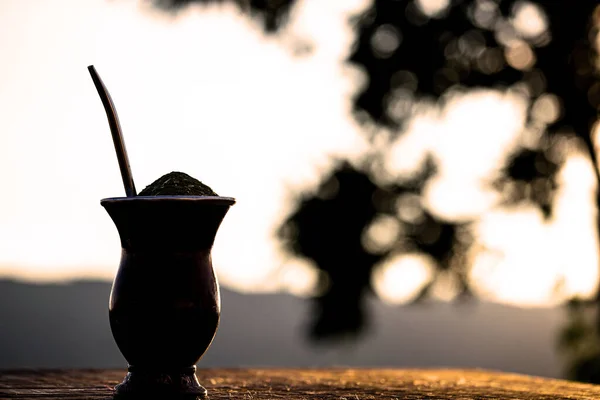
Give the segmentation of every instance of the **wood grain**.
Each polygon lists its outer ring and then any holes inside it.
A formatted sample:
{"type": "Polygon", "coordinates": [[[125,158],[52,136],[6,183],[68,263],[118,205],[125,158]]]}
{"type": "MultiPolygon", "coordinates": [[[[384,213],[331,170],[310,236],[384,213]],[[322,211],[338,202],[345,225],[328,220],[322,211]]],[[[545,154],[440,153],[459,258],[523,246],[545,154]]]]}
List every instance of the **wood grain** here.
{"type": "MultiPolygon", "coordinates": [[[[407,400],[428,399],[474,400],[499,399],[505,400],[528,399],[544,400],[549,399],[600,399],[600,386],[511,374],[474,370],[413,370],[379,369],[199,369],[197,375],[200,381],[208,390],[210,399],[245,399],[250,400],[273,399],[334,399],[338,400],[389,399],[407,400]]],[[[126,375],[124,370],[0,370],[0,399],[111,399],[113,387],[126,375]]]]}

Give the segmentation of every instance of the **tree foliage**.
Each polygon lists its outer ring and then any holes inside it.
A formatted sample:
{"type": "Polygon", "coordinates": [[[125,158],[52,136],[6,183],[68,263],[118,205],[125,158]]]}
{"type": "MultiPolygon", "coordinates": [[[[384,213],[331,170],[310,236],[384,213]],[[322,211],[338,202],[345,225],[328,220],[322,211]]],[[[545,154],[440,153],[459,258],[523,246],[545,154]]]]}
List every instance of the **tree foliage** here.
{"type": "MultiPolygon", "coordinates": [[[[475,88],[509,90],[527,99],[527,120],[523,135],[527,140],[509,156],[499,174],[493,178],[492,187],[500,193],[506,206],[527,202],[537,205],[547,218],[552,216],[558,173],[562,162],[558,144],[563,137],[576,138],[592,162],[598,179],[597,157],[591,135],[600,110],[599,58],[597,51],[600,10],[597,0],[580,0],[569,2],[562,0],[449,0],[445,7],[429,11],[417,0],[374,0],[366,10],[352,18],[357,37],[347,62],[365,71],[367,83],[354,98],[353,107],[357,120],[387,128],[396,136],[402,134],[417,102],[427,99],[443,104],[449,93],[465,92],[475,88]]],[[[470,244],[469,221],[447,221],[435,215],[420,202],[425,184],[436,174],[437,167],[431,157],[413,178],[400,182],[382,184],[373,176],[372,161],[357,166],[341,160],[314,193],[298,195],[295,210],[282,224],[279,234],[291,253],[312,260],[326,278],[329,290],[314,300],[314,319],[310,330],[311,338],[319,339],[359,333],[367,321],[364,298],[371,290],[371,276],[376,265],[400,253],[424,253],[436,261],[437,272],[414,301],[425,300],[437,277],[452,274],[459,283],[459,293],[468,296],[471,292],[462,259],[470,244]],[[369,244],[368,231],[382,221],[395,226],[391,240],[383,247],[369,244]]],[[[283,25],[296,0],[250,0],[239,5],[263,21],[266,31],[276,33],[283,25]]],[[[218,0],[153,0],[162,7],[176,9],[194,2],[214,2],[218,0]]]]}

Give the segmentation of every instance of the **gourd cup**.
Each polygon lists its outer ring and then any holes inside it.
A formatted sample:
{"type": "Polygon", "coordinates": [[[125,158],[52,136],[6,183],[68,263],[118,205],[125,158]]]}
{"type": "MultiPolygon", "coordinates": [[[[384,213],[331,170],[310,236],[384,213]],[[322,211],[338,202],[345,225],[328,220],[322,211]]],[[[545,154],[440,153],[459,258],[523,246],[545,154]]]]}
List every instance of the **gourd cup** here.
{"type": "Polygon", "coordinates": [[[218,328],[220,315],[220,298],[219,287],[212,265],[211,252],[218,229],[230,207],[236,202],[233,198],[214,196],[138,196],[102,199],[101,203],[117,227],[121,244],[121,256],[119,268],[112,287],[109,304],[109,316],[112,333],[118,347],[129,364],[128,372],[123,382],[116,387],[116,396],[164,396],[169,397],[190,396],[203,397],[207,392],[199,383],[195,375],[195,365],[209,347],[218,328]]]}

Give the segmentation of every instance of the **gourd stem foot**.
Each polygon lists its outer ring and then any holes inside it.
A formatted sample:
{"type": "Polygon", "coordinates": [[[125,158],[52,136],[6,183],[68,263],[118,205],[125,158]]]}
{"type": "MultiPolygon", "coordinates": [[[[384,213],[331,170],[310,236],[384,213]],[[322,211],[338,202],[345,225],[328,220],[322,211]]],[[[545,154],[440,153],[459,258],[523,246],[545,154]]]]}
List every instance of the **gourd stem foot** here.
{"type": "Polygon", "coordinates": [[[133,366],[129,366],[127,374],[123,382],[115,387],[115,399],[151,398],[158,399],[162,398],[167,399],[207,399],[207,391],[199,382],[195,374],[196,370],[195,366],[185,368],[170,370],[155,370],[133,366]]]}

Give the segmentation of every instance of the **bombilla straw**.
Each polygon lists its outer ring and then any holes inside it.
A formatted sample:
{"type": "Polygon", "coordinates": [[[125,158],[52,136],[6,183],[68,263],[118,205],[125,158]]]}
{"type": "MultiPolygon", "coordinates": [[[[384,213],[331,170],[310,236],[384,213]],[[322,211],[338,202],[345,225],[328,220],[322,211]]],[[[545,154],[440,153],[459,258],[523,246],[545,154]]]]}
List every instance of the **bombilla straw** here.
{"type": "Polygon", "coordinates": [[[118,161],[125,190],[127,197],[133,197],[137,195],[134,183],[127,153],[117,112],[111,97],[108,91],[93,65],[89,65],[88,69],[102,102],[106,112],[111,132],[118,161]]]}

